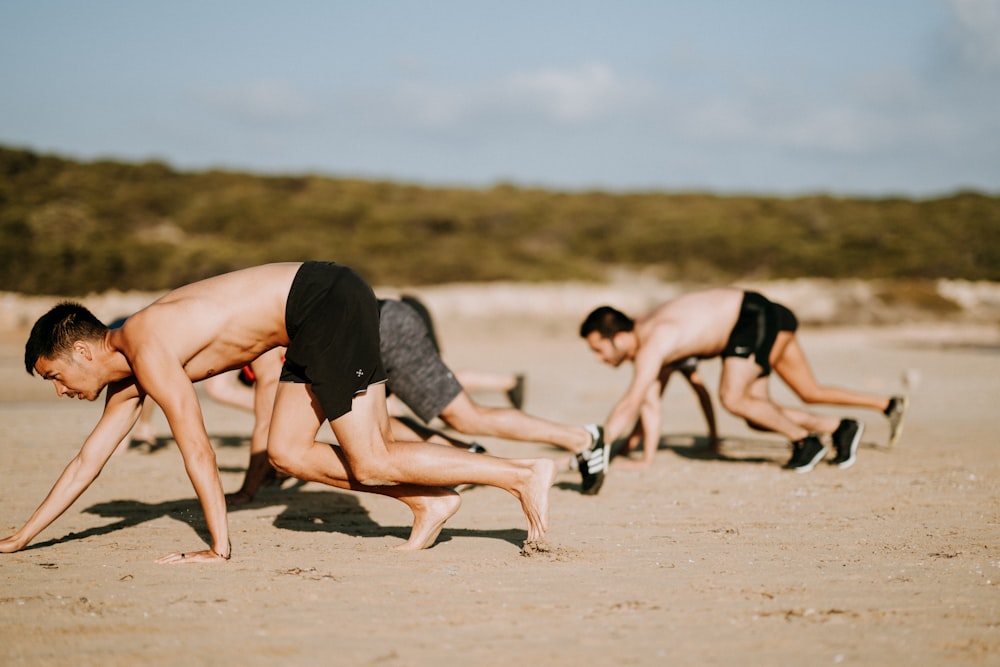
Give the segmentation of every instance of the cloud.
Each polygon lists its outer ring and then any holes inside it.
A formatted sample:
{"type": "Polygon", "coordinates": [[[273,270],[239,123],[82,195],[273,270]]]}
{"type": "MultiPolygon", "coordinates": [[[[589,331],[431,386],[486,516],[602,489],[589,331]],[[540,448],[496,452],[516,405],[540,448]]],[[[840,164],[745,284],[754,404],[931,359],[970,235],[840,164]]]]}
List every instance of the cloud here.
{"type": "Polygon", "coordinates": [[[272,80],[259,80],[246,84],[196,92],[196,98],[208,107],[229,117],[257,124],[271,124],[305,120],[315,112],[314,105],[306,94],[289,84],[272,80]]]}
{"type": "Polygon", "coordinates": [[[514,107],[532,111],[551,121],[562,123],[577,123],[595,119],[612,112],[625,100],[633,97],[633,89],[618,78],[609,66],[599,63],[590,63],[573,70],[546,69],[511,75],[502,82],[496,91],[514,107]]]}
{"type": "Polygon", "coordinates": [[[409,84],[400,89],[396,96],[396,106],[419,124],[440,128],[485,120],[497,123],[533,121],[560,126],[577,126],[605,118],[649,95],[650,87],[640,81],[625,82],[608,64],[588,63],[575,68],[543,68],[531,71],[516,72],[494,80],[467,87],[451,87],[422,84],[409,84]]]}
{"type": "Polygon", "coordinates": [[[964,62],[974,69],[992,72],[1000,72],[1000,0],[951,0],[951,6],[956,20],[955,29],[956,46],[964,62]]]}

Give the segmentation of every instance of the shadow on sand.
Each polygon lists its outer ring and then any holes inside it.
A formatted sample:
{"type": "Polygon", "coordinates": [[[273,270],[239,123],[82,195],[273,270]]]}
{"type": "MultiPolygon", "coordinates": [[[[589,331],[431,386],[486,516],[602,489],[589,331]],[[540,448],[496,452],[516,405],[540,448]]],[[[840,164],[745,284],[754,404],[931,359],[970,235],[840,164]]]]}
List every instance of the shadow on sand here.
{"type": "MultiPolygon", "coordinates": [[[[789,442],[776,438],[732,437],[721,438],[719,450],[712,449],[708,438],[704,435],[679,433],[662,436],[658,444],[658,451],[669,451],[682,458],[692,460],[750,464],[772,464],[781,466],[786,463],[791,454],[789,442]]],[[[624,454],[625,440],[618,440],[611,444],[613,458],[624,454]]],[[[569,482],[558,482],[555,487],[565,490],[580,491],[580,484],[569,482]]],[[[873,442],[862,441],[858,448],[871,449],[886,449],[873,442]]]]}
{"type": "MultiPolygon", "coordinates": [[[[357,537],[395,537],[404,542],[410,535],[411,526],[382,526],[373,521],[354,493],[337,490],[304,490],[304,483],[294,480],[294,484],[262,490],[253,502],[228,509],[230,513],[280,505],[285,507],[272,522],[276,528],[301,532],[316,532],[337,533],[357,537]]],[[[118,520],[111,523],[29,545],[26,550],[41,548],[106,535],[165,517],[187,524],[208,544],[211,540],[197,499],[186,498],[158,503],[147,503],[136,500],[118,500],[95,504],[82,511],[86,513],[118,520]]],[[[447,541],[457,537],[483,537],[505,541],[520,548],[527,537],[527,530],[511,529],[488,530],[450,529],[446,526],[434,544],[447,541]]]]}

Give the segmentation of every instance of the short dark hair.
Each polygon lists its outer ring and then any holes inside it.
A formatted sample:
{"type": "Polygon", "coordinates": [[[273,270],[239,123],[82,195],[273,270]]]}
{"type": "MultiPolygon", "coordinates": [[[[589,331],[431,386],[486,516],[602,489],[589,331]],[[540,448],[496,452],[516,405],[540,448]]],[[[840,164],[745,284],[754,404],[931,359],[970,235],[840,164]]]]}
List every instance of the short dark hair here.
{"type": "Polygon", "coordinates": [[[85,307],[75,302],[61,302],[36,321],[31,331],[25,347],[25,368],[29,375],[34,375],[34,368],[39,358],[54,359],[69,352],[75,342],[82,340],[94,340],[103,338],[109,329],[85,307]]]}
{"type": "Polygon", "coordinates": [[[633,331],[634,321],[618,310],[609,306],[601,306],[592,311],[585,319],[580,328],[580,336],[584,338],[596,330],[603,338],[612,338],[616,333],[633,331]]]}

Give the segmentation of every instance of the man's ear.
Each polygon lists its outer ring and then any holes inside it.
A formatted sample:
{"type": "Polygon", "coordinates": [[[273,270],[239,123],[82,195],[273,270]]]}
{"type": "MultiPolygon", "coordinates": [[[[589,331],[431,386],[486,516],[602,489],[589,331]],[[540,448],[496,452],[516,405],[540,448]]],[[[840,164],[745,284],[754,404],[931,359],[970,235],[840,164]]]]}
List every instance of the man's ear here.
{"type": "Polygon", "coordinates": [[[74,342],[72,348],[74,354],[79,354],[84,357],[88,361],[93,361],[93,351],[89,343],[85,341],[79,340],[74,342]]]}

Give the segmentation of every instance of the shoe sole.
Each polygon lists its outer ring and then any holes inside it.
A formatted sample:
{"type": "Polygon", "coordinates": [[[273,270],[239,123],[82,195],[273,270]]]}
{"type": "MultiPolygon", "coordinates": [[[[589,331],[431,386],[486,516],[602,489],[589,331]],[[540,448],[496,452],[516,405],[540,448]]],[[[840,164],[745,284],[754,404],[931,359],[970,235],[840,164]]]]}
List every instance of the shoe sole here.
{"type": "Polygon", "coordinates": [[[890,435],[887,447],[890,449],[894,448],[898,441],[903,430],[903,422],[908,406],[908,397],[904,396],[901,399],[902,410],[900,411],[899,420],[894,431],[893,431],[890,424],[890,435]]]}
{"type": "Polygon", "coordinates": [[[806,473],[812,471],[818,463],[820,461],[824,458],[828,450],[824,445],[821,450],[817,452],[815,456],[808,462],[798,467],[792,469],[798,473],[806,473]]]}
{"type": "Polygon", "coordinates": [[[598,480],[594,482],[592,486],[585,490],[581,490],[581,495],[597,495],[603,485],[605,478],[605,474],[601,473],[598,480]]]}
{"type": "Polygon", "coordinates": [[[838,469],[845,469],[851,467],[856,461],[856,453],[865,427],[863,423],[858,422],[858,428],[850,445],[850,457],[844,461],[835,464],[838,469]]]}

